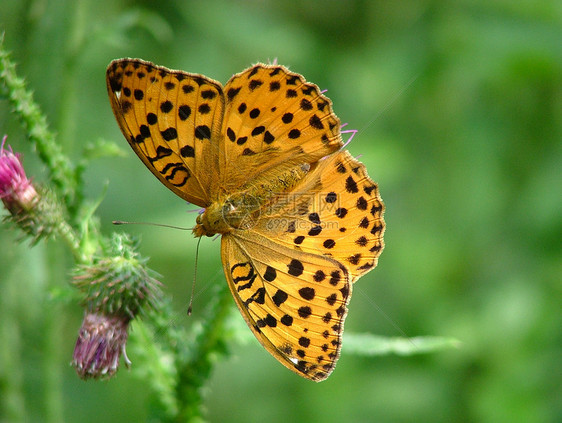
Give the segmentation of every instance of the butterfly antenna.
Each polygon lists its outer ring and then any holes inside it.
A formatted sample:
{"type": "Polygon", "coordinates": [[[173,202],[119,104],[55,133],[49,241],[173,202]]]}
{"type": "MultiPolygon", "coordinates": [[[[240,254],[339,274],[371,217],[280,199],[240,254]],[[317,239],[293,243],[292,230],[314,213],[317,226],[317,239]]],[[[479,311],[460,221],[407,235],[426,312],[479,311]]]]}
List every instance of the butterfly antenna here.
{"type": "Polygon", "coordinates": [[[115,225],[135,224],[140,225],[144,225],[155,226],[174,229],[183,230],[193,230],[193,228],[178,227],[178,226],[164,224],[149,222],[135,222],[127,221],[115,220],[111,222],[115,225]]]}
{"type": "Polygon", "coordinates": [[[196,249],[196,255],[194,269],[194,275],[191,293],[190,299],[187,311],[187,315],[190,316],[192,313],[192,307],[194,295],[194,291],[196,282],[197,270],[198,260],[198,256],[200,243],[202,238],[200,236],[199,238],[196,249]]]}
{"type": "Polygon", "coordinates": [[[351,134],[349,138],[344,144],[341,149],[343,150],[352,140],[357,133],[359,131],[355,129],[351,129],[341,130],[341,129],[348,125],[345,122],[342,126],[341,124],[340,133],[343,134],[351,134]]]}

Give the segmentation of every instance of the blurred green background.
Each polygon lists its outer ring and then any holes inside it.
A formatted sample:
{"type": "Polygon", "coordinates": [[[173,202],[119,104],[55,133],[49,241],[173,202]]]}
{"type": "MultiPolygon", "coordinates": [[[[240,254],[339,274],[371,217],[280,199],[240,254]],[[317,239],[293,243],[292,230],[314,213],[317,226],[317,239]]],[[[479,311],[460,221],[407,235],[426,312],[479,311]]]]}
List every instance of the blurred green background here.
{"type": "MultiPolygon", "coordinates": [[[[432,1],[178,1],[3,0],[0,10],[0,31],[5,31],[5,43],[67,152],[76,160],[87,144],[99,139],[116,142],[126,154],[93,162],[85,174],[90,200],[103,200],[97,210],[105,231],[126,231],[142,237],[141,253],[151,257],[150,266],[160,273],[177,311],[176,325],[191,325],[185,314],[197,242],[184,232],[146,226],[112,228],[111,219],[159,222],[189,227],[195,222],[184,202],[163,187],[129,149],[114,120],[106,94],[104,69],[114,57],[138,57],[172,68],[201,73],[223,82],[257,61],[277,60],[328,91],[339,119],[360,131],[348,149],[366,165],[372,178],[378,182],[387,208],[386,248],[376,269],[357,283],[345,331],[401,336],[385,314],[408,336],[436,335],[460,339],[461,347],[427,355],[364,358],[344,352],[332,377],[319,385],[299,378],[275,362],[253,339],[244,345],[232,345],[232,357],[217,364],[207,393],[206,408],[210,422],[342,422],[562,422],[562,204],[562,3],[556,1],[463,0],[456,2],[432,1]]],[[[148,388],[130,371],[123,369],[109,382],[82,382],[69,365],[82,313],[77,303],[57,300],[57,293],[68,285],[71,260],[65,249],[54,241],[30,249],[27,243],[17,243],[17,233],[0,225],[0,331],[0,420],[23,414],[29,422],[56,415],[70,422],[145,421],[148,417],[148,388]],[[64,268],[48,266],[53,261],[64,262],[64,268]]],[[[207,304],[211,285],[225,283],[220,263],[219,242],[208,239],[201,246],[194,316],[207,304]]],[[[27,173],[40,183],[46,174],[5,100],[0,101],[0,129],[15,149],[24,153],[27,173]]]]}

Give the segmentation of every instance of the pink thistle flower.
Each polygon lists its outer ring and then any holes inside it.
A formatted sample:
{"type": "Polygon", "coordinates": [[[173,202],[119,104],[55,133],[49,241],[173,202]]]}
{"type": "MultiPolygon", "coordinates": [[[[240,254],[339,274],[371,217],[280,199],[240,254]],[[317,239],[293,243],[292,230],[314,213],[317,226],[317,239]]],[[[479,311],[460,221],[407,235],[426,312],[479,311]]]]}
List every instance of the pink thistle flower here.
{"type": "Polygon", "coordinates": [[[15,154],[10,146],[4,148],[8,136],[4,136],[0,149],[0,198],[12,215],[16,216],[23,212],[28,212],[34,208],[39,197],[35,189],[26,175],[19,154],[15,154]]]}
{"type": "Polygon", "coordinates": [[[75,347],[72,363],[81,379],[98,378],[108,378],[114,375],[118,369],[121,355],[123,355],[128,368],[131,363],[126,354],[125,350],[130,320],[128,316],[110,316],[100,313],[86,312],[75,347]]]}

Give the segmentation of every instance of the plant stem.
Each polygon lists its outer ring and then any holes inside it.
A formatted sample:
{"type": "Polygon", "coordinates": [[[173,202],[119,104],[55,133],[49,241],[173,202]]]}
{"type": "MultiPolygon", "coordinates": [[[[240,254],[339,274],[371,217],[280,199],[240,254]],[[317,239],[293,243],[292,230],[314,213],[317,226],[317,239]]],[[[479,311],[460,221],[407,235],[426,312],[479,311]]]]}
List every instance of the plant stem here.
{"type": "Polygon", "coordinates": [[[88,262],[88,258],[83,254],[81,246],[76,233],[70,225],[64,220],[58,223],[57,233],[64,241],[72,253],[74,257],[76,262],[80,264],[88,262]]]}

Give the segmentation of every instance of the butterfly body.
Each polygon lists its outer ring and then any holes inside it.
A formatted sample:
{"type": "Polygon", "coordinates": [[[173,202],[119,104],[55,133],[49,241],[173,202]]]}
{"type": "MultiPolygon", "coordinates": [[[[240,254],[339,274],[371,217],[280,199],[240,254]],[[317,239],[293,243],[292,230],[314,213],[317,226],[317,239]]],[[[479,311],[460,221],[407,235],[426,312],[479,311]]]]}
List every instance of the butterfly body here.
{"type": "Polygon", "coordinates": [[[119,59],[110,64],[107,71],[107,87],[113,111],[123,133],[136,154],[161,182],[182,198],[205,209],[197,218],[193,232],[196,237],[222,234],[221,255],[226,279],[236,303],[248,325],[259,341],[280,363],[301,376],[316,381],[324,380],[332,371],[339,356],[344,322],[354,281],[375,267],[383,248],[384,208],[377,186],[368,176],[364,166],[341,148],[340,123],[331,108],[331,101],[313,84],[282,66],[258,64],[232,77],[225,86],[202,75],[170,70],[138,59],[119,59]]]}
{"type": "Polygon", "coordinates": [[[278,198],[287,194],[299,181],[305,177],[311,165],[305,164],[278,175],[269,180],[264,179],[253,182],[242,188],[239,192],[226,196],[210,204],[196,220],[197,225],[193,230],[195,237],[212,236],[216,234],[225,234],[237,229],[249,229],[266,208],[275,207],[278,198]]]}

